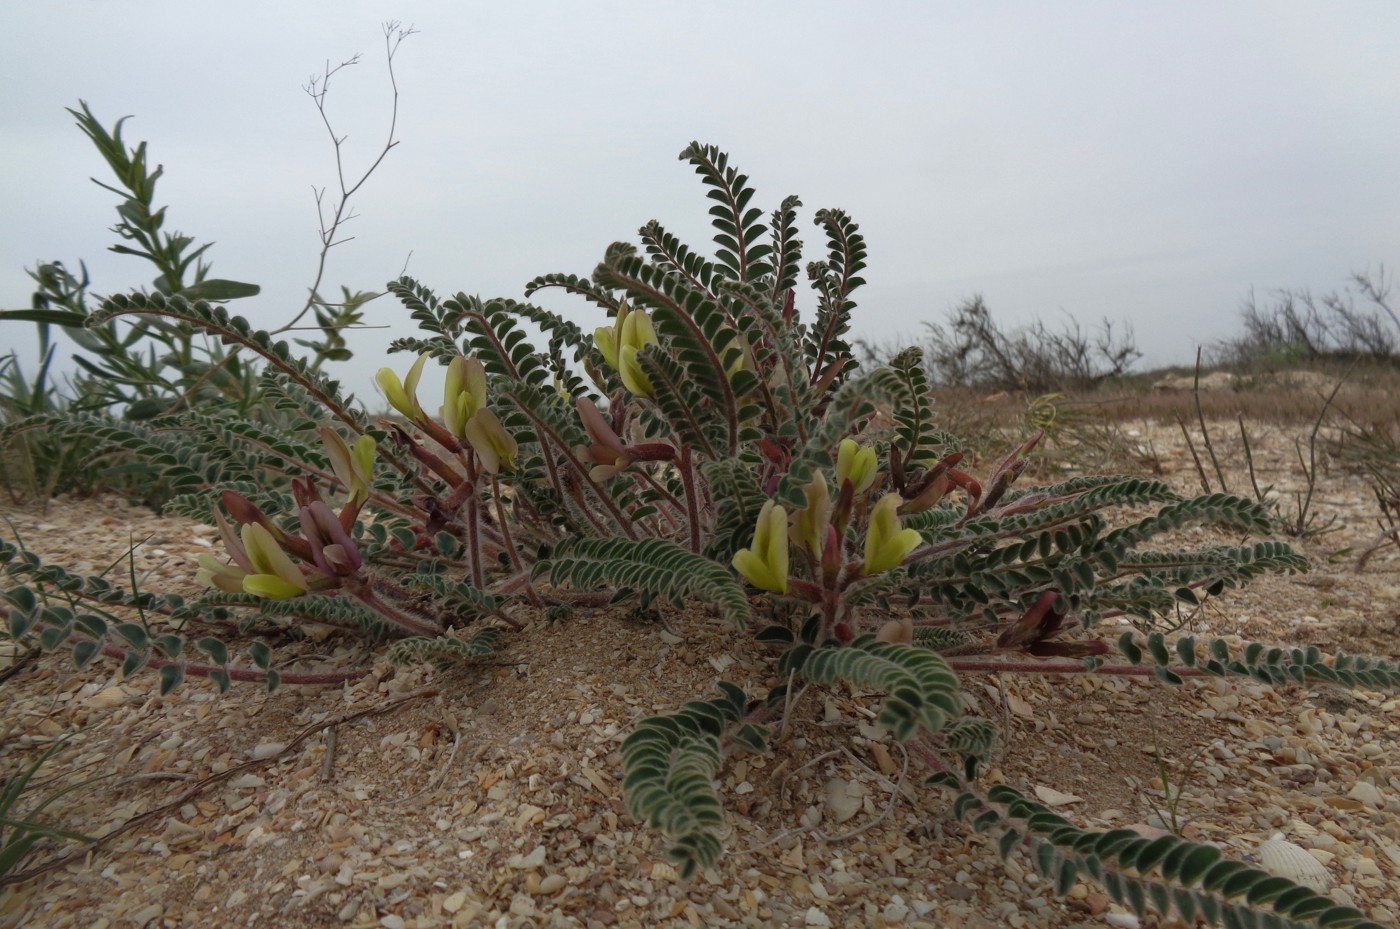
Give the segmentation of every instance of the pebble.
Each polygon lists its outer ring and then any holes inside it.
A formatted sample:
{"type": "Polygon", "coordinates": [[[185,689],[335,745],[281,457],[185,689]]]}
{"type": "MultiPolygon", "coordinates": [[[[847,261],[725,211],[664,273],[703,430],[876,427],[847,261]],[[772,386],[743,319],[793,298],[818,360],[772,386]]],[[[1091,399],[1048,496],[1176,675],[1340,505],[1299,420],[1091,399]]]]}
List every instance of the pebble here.
{"type": "Polygon", "coordinates": [[[569,879],[561,874],[551,874],[544,877],[540,882],[538,890],[540,894],[551,895],[557,892],[567,885],[569,879]]]}
{"type": "Polygon", "coordinates": [[[831,927],[832,923],[829,917],[819,908],[813,906],[808,909],[804,916],[804,922],[806,926],[815,927],[831,927]]]}
{"type": "Polygon", "coordinates": [[[94,709],[110,709],[124,704],[130,696],[124,689],[115,685],[106,688],[93,695],[86,700],[87,705],[94,709]]]}
{"type": "Polygon", "coordinates": [[[391,914],[381,917],[378,924],[385,929],[405,929],[405,920],[400,916],[391,914]]]}
{"type": "Polygon", "coordinates": [[[163,905],[158,904],[151,904],[130,915],[131,920],[137,927],[143,927],[162,916],[164,911],[163,905]]]}
{"type": "Polygon", "coordinates": [[[508,867],[519,870],[537,869],[543,866],[546,860],[546,848],[542,845],[537,845],[529,854],[524,856],[517,854],[510,856],[507,863],[508,867]]]}
{"type": "Polygon", "coordinates": [[[1346,795],[1350,798],[1359,801],[1367,806],[1377,809],[1384,807],[1385,803],[1383,795],[1376,785],[1366,780],[1359,780],[1346,795]]]}
{"type": "Polygon", "coordinates": [[[1353,867],[1354,872],[1359,876],[1366,877],[1381,877],[1381,872],[1376,862],[1372,859],[1363,857],[1354,860],[1353,867]]]}
{"type": "Polygon", "coordinates": [[[1048,806],[1059,806],[1082,802],[1082,798],[1073,794],[1062,792],[1046,786],[1038,785],[1034,789],[1035,795],[1048,806]]]}

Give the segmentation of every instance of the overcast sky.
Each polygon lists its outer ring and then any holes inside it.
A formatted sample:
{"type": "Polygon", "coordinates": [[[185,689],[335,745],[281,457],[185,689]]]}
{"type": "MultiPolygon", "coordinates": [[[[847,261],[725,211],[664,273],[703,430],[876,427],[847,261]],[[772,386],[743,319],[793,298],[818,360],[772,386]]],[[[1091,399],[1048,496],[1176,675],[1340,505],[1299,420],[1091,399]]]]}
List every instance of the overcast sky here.
{"type": "MultiPolygon", "coordinates": [[[[380,23],[395,18],[418,28],[398,55],[401,142],[356,200],[355,240],[332,251],[326,288],[379,289],[403,267],[437,292],[521,298],[524,282],[543,272],[589,273],[608,246],[654,218],[699,249],[710,246],[703,187],[677,154],[693,139],[720,145],[750,177],[766,210],[799,193],[808,260],[822,257],[814,210],[840,206],[860,223],[871,253],[854,329],[875,341],[912,335],[976,292],[1005,324],[1110,318],[1131,324],[1152,365],[1189,361],[1196,346],[1236,331],[1240,301],[1253,289],[1343,287],[1350,272],[1400,262],[1400,3],[1380,2],[946,3],[710,2],[706,3],[250,2],[7,0],[0,32],[0,307],[27,306],[31,287],[23,269],[39,260],[87,261],[98,293],[146,286],[152,276],[140,261],[108,253],[116,198],[87,181],[106,167],[63,109],[85,99],[105,124],[132,113],[124,132],[167,168],[156,192],[172,227],[211,242],[215,276],[260,283],[262,295],[231,307],[267,329],[287,321],[304,300],[319,250],[313,186],[334,185],[333,151],[303,86],[314,72],[361,51],[361,64],[336,76],[327,105],[354,173],[382,146],[390,103],[380,23]]],[[[356,359],[342,374],[362,394],[385,360],[384,343],[415,330],[405,311],[387,297],[370,305],[369,321],[389,328],[355,334],[356,359]]],[[[582,302],[556,296],[542,302],[592,329],[601,314],[582,302]]],[[[30,328],[9,324],[0,342],[27,351],[30,328]]]]}

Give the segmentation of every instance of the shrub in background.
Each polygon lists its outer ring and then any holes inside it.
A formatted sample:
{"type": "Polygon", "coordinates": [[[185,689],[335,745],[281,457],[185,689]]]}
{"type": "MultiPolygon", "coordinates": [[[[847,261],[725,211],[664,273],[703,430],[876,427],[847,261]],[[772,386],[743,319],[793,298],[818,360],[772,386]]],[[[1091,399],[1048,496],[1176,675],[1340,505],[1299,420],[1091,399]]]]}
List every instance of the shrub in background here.
{"type": "MultiPolygon", "coordinates": [[[[1039,321],[1027,327],[1008,330],[997,323],[980,295],[975,295],[953,309],[946,324],[925,321],[924,362],[928,378],[937,386],[968,387],[986,391],[1023,391],[1040,394],[1090,388],[1108,379],[1124,375],[1142,354],[1135,345],[1131,330],[1115,333],[1113,323],[1105,318],[1100,326],[1087,330],[1072,316],[1058,332],[1039,321]]],[[[899,348],[860,344],[868,360],[882,364],[898,352],[899,348]]]]}
{"type": "Polygon", "coordinates": [[[1349,289],[1317,296],[1307,289],[1274,291],[1268,304],[1262,305],[1252,292],[1241,307],[1244,335],[1218,342],[1212,353],[1214,363],[1254,370],[1273,371],[1303,362],[1364,359],[1393,361],[1400,346],[1400,319],[1388,304],[1390,286],[1382,268],[1377,274],[1353,273],[1349,289]]]}

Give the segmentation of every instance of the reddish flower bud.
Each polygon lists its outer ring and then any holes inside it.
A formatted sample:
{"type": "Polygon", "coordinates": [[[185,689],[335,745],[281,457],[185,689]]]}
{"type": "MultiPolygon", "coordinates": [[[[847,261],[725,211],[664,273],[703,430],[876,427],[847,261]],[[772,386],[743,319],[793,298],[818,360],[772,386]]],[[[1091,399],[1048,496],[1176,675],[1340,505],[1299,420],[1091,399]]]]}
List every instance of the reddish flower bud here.
{"type": "Polygon", "coordinates": [[[310,547],[311,560],[322,573],[332,577],[344,577],[353,575],[362,565],[361,556],[355,543],[343,527],[339,519],[331,508],[322,501],[318,500],[302,507],[299,514],[302,528],[310,547]]]}

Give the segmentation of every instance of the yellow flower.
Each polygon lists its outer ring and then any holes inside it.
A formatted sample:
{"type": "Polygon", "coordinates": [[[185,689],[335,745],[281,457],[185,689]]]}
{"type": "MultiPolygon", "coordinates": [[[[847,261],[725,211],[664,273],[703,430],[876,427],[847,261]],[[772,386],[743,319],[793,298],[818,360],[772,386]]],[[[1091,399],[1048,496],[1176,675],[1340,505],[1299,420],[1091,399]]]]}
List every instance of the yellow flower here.
{"type": "Polygon", "coordinates": [[[625,344],[621,350],[620,365],[619,372],[625,387],[634,394],[649,398],[654,398],[654,388],[649,378],[643,370],[638,358],[639,348],[625,344]]]}
{"type": "Polygon", "coordinates": [[[848,479],[852,481],[856,495],[871,487],[876,475],[877,460],[874,448],[861,446],[852,439],[843,439],[839,446],[836,467],[836,481],[838,488],[848,479]]]}
{"type": "Polygon", "coordinates": [[[291,599],[307,592],[308,586],[305,577],[288,556],[279,546],[269,531],[258,523],[249,523],[242,527],[241,540],[254,571],[243,578],[243,591],[273,600],[291,599]]]}
{"type": "Polygon", "coordinates": [[[323,426],[318,430],[337,479],[346,487],[352,505],[362,502],[367,498],[376,454],[376,443],[370,435],[360,435],[352,449],[336,431],[328,426],[323,426]]]}
{"type": "Polygon", "coordinates": [[[429,354],[425,353],[420,355],[411,368],[405,380],[401,383],[394,371],[387,367],[380,369],[376,376],[376,382],[384,392],[387,400],[394,409],[410,420],[421,421],[427,418],[416,396],[416,387],[429,354]]]}
{"type": "Polygon", "coordinates": [[[507,432],[494,413],[486,408],[481,408],[464,427],[464,435],[480,459],[483,466],[488,473],[495,474],[502,470],[512,471],[518,448],[516,440],[507,432]]]}
{"type": "Polygon", "coordinates": [[[637,357],[638,352],[647,345],[659,343],[654,327],[645,311],[630,310],[624,301],[620,306],[612,326],[595,329],[595,343],[609,365],[616,369],[628,390],[640,396],[652,397],[654,392],[650,381],[642,370],[637,357]]]}
{"type": "Polygon", "coordinates": [[[789,564],[787,515],[784,508],[769,499],[759,514],[753,546],[735,553],[731,565],[756,588],[786,594],[788,583],[788,568],[789,564]]]}
{"type": "Polygon", "coordinates": [[[902,501],[898,494],[892,493],[882,497],[871,510],[861,574],[870,575],[882,573],[898,566],[909,553],[921,543],[922,537],[914,529],[902,529],[896,511],[902,501]]]}
{"type": "Polygon", "coordinates": [[[196,581],[202,585],[214,587],[226,593],[243,593],[243,583],[246,573],[237,564],[225,564],[212,555],[205,554],[198,557],[200,567],[196,574],[196,581]]]}
{"type": "Polygon", "coordinates": [[[804,488],[807,504],[804,508],[795,512],[791,519],[791,529],[800,543],[810,551],[814,558],[820,559],[825,541],[826,529],[832,513],[832,505],[824,475],[819,471],[815,471],[812,479],[804,488]]]}
{"type": "Polygon", "coordinates": [[[741,370],[752,369],[754,365],[750,348],[747,340],[742,333],[735,332],[732,341],[726,346],[721,355],[726,372],[731,378],[741,370]]]}
{"type": "Polygon", "coordinates": [[[616,369],[618,368],[618,351],[621,340],[622,329],[630,310],[624,300],[619,306],[613,324],[595,329],[595,343],[608,365],[616,369]]]}
{"type": "Polygon", "coordinates": [[[464,436],[466,426],[476,412],[484,405],[486,393],[486,375],[483,363],[479,359],[456,356],[448,365],[441,417],[445,426],[456,438],[464,436]]]}

